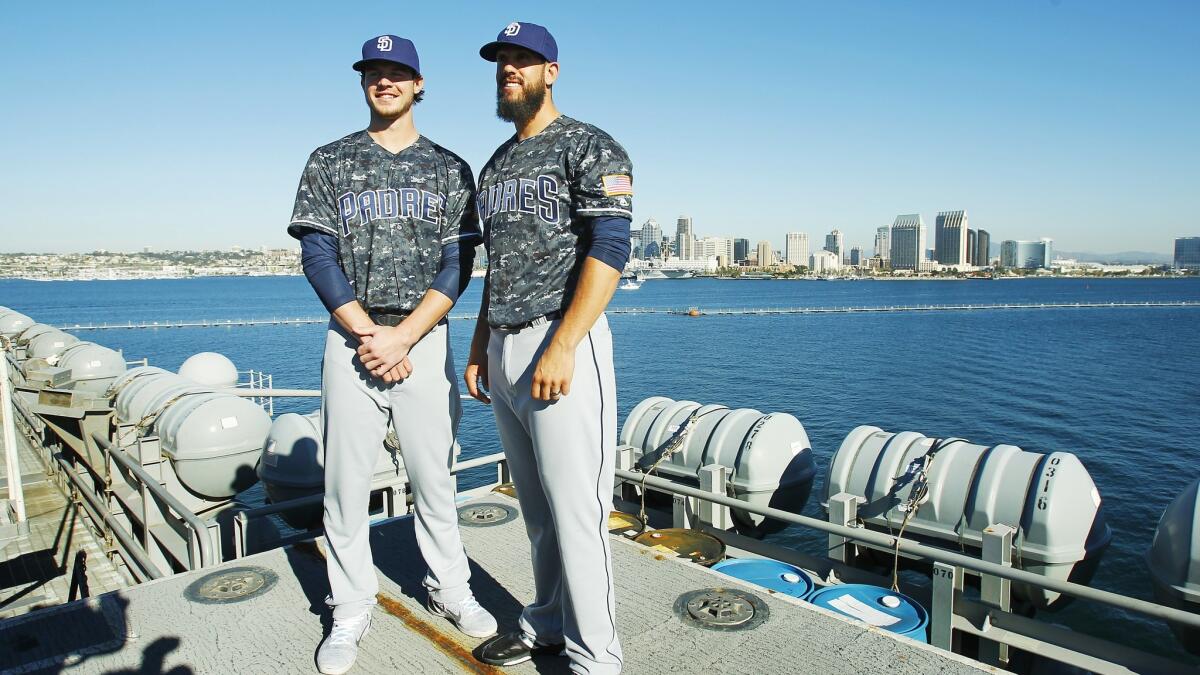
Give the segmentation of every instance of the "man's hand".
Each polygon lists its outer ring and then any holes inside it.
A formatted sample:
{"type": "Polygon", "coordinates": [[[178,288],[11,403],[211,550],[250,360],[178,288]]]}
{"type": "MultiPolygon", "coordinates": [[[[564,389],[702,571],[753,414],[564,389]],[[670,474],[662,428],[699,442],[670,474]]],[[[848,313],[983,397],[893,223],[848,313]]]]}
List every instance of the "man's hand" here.
{"type": "Polygon", "coordinates": [[[408,332],[399,327],[373,325],[356,330],[356,335],[362,343],[357,352],[361,361],[371,374],[382,379],[389,384],[403,380],[410,376],[413,370],[408,354],[416,341],[408,332]]]}
{"type": "Polygon", "coordinates": [[[538,360],[533,376],[531,392],[533,400],[554,401],[563,396],[569,395],[575,362],[574,351],[553,338],[538,360]]]}
{"type": "MultiPolygon", "coordinates": [[[[387,383],[392,383],[401,381],[410,375],[413,369],[411,362],[406,355],[401,363],[384,375],[382,379],[387,383]]],[[[352,328],[351,333],[364,345],[372,339],[370,332],[374,324],[367,324],[362,327],[352,328]]]]}
{"type": "Polygon", "coordinates": [[[464,380],[469,394],[477,400],[485,404],[490,404],[491,400],[487,392],[490,387],[488,371],[488,360],[486,340],[478,347],[479,337],[477,333],[471,349],[464,375],[464,380]]]}

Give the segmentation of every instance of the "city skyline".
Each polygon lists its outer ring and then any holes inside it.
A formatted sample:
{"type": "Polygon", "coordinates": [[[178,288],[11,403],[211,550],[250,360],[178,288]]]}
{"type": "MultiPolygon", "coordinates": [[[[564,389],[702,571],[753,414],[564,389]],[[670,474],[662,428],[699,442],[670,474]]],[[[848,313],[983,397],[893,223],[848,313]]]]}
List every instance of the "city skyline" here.
{"type": "Polygon", "coordinates": [[[364,39],[385,32],[407,33],[419,48],[428,97],[416,108],[417,129],[479,168],[513,128],[494,117],[494,67],[478,58],[477,48],[513,19],[545,23],[560,42],[562,73],[554,92],[562,112],[605,129],[623,144],[634,161],[634,224],[655,216],[669,231],[674,213],[689,213],[699,234],[728,233],[780,247],[787,231],[844,232],[847,247],[872,248],[874,231],[901,213],[921,213],[928,223],[945,208],[969,208],[972,222],[1000,239],[1031,240],[1050,235],[1063,250],[1105,252],[1140,250],[1170,255],[1175,237],[1195,235],[1200,143],[1200,88],[1185,86],[1200,55],[1200,4],[1175,2],[1133,6],[1101,1],[986,5],[937,1],[920,5],[764,3],[728,10],[682,3],[635,5],[613,13],[535,0],[518,10],[481,3],[467,11],[425,6],[406,7],[400,22],[391,3],[366,0],[349,20],[337,5],[247,5],[220,0],[202,5],[103,5],[79,2],[13,6],[0,47],[0,71],[8,93],[0,139],[13,161],[1,168],[3,251],[287,246],[285,230],[303,161],[314,148],[363,127],[367,114],[351,65],[364,39]],[[76,73],[83,63],[87,72],[70,77],[70,98],[48,96],[47,72],[76,73]],[[738,58],[713,57],[715,40],[740,45],[738,58]],[[665,41],[660,27],[670,20],[675,32],[665,41]]]}
{"type": "MultiPolygon", "coordinates": [[[[996,237],[986,229],[968,227],[968,211],[962,209],[955,211],[937,211],[934,228],[927,228],[921,213],[899,215],[892,224],[877,227],[872,234],[873,246],[847,240],[837,227],[823,234],[817,232],[811,235],[826,245],[820,250],[833,251],[831,241],[839,241],[842,264],[851,264],[853,250],[858,249],[860,258],[882,257],[885,263],[890,261],[892,230],[901,219],[915,218],[921,227],[920,239],[905,243],[915,248],[920,244],[920,252],[914,253],[914,260],[927,262],[931,261],[950,266],[984,267],[1001,257],[1003,244],[1007,242],[1025,243],[1058,242],[1055,236],[1040,236],[1033,238],[996,237]],[[943,259],[939,249],[944,245],[952,252],[948,259],[943,259]],[[926,247],[929,238],[934,240],[933,247],[926,247]]],[[[734,261],[745,261],[752,250],[747,239],[727,230],[713,232],[697,230],[693,217],[680,215],[676,234],[652,239],[667,245],[652,257],[638,252],[645,243],[637,223],[633,223],[633,258],[660,257],[677,257],[681,243],[690,241],[692,249],[686,249],[681,259],[689,260],[701,258],[700,241],[710,240],[722,240],[735,253],[729,258],[734,261]],[[747,242],[746,248],[738,249],[738,242],[747,242]],[[691,239],[684,236],[684,222],[691,239]]],[[[767,239],[778,262],[801,264],[793,261],[808,260],[810,230],[782,232],[782,244],[776,246],[779,237],[767,239]]],[[[1185,236],[1172,239],[1167,252],[1140,251],[1159,258],[1171,258],[1170,251],[1178,248],[1178,239],[1197,239],[1185,236]]],[[[1139,251],[1091,251],[1070,251],[1070,253],[1099,256],[1139,253],[1139,251]]],[[[658,228],[656,219],[652,217],[646,220],[658,228]]],[[[1056,244],[1053,251],[1066,250],[1056,244]]]]}

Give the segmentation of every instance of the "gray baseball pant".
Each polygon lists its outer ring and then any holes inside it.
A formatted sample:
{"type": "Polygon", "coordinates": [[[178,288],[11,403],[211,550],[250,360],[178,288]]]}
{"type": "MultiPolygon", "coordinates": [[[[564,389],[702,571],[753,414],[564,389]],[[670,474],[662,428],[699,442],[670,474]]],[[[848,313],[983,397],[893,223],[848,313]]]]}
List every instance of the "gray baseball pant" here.
{"type": "Polygon", "coordinates": [[[408,356],[414,370],[408,379],[389,385],[368,373],[355,352],[360,343],[333,320],[327,333],[322,372],[322,403],[324,414],[325,481],[324,526],[329,551],[327,569],[331,592],[327,599],[335,618],[350,618],[373,606],[379,587],[370,549],[368,505],[370,486],[391,416],[415,502],[415,537],[428,569],[423,582],[435,601],[455,604],[469,595],[469,568],[458,527],[455,482],[450,473],[461,406],[449,343],[449,330],[442,322],[413,347],[408,356]]]}
{"type": "Polygon", "coordinates": [[[536,598],[532,605],[525,607],[519,623],[526,634],[541,643],[566,643],[573,672],[593,674],[620,673],[623,661],[615,621],[615,591],[607,522],[612,507],[616,438],[616,394],[611,335],[606,318],[602,315],[578,346],[570,393],[553,402],[533,400],[530,393],[535,366],[559,322],[555,321],[517,331],[492,328],[488,347],[489,385],[499,433],[516,488],[531,546],[536,598]]]}

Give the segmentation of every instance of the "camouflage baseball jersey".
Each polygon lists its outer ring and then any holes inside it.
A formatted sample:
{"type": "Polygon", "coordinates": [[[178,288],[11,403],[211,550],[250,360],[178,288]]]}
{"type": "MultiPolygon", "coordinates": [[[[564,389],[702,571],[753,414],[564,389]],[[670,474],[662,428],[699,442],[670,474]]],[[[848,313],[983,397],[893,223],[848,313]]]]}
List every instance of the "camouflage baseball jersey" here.
{"type": "Polygon", "coordinates": [[[461,246],[476,246],[481,240],[474,202],[474,184],[470,168],[460,157],[422,136],[396,155],[374,142],[366,131],[357,132],[313,151],[299,183],[289,234],[298,238],[309,228],[338,237],[340,264],[363,307],[369,311],[391,313],[413,311],[438,274],[442,245],[461,240],[461,246]]]}
{"type": "Polygon", "coordinates": [[[604,216],[632,218],[632,164],[623,148],[603,130],[561,115],[540,133],[522,141],[515,136],[498,148],[481,172],[477,206],[488,250],[489,323],[494,326],[519,324],[569,306],[590,241],[585,219],[604,216]]]}

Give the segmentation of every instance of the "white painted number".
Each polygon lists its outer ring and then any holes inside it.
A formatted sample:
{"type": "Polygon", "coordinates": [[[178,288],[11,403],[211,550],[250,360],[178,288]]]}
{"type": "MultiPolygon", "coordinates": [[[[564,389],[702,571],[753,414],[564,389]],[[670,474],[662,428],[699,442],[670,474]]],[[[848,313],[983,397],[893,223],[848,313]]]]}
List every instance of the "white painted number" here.
{"type": "Polygon", "coordinates": [[[379,51],[386,52],[392,50],[392,39],[388,36],[383,36],[377,39],[377,47],[379,51]]]}
{"type": "Polygon", "coordinates": [[[508,25],[504,31],[504,35],[511,37],[516,36],[519,32],[521,27],[518,22],[513,22],[508,25]]]}

